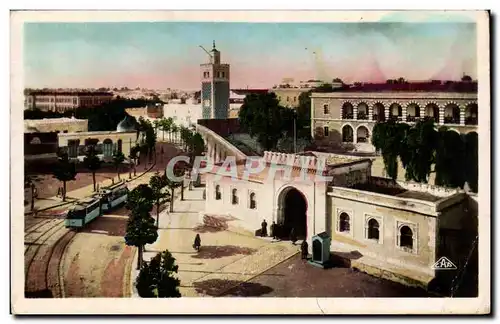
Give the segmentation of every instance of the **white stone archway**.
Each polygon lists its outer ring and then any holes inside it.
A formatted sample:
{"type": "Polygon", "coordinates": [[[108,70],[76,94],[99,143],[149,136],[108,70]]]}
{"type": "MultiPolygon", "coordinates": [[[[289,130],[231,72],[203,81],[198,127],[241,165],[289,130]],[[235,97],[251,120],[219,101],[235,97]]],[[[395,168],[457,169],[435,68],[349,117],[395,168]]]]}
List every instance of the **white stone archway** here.
{"type": "Polygon", "coordinates": [[[292,185],[285,185],[277,191],[275,204],[277,213],[276,214],[276,220],[278,225],[280,225],[285,232],[285,237],[288,235],[292,227],[295,228],[296,233],[300,239],[305,239],[308,237],[309,217],[310,209],[314,207],[310,205],[306,194],[298,188],[292,185]]]}

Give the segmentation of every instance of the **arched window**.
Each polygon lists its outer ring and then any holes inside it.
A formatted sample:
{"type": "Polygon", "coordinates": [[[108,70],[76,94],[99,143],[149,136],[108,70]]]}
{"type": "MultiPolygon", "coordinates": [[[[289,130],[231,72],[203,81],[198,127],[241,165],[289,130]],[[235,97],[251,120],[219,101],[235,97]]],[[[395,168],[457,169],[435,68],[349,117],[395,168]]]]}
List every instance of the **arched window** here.
{"type": "Polygon", "coordinates": [[[105,157],[111,157],[113,154],[113,143],[111,139],[105,139],[103,142],[103,153],[105,157]]]}
{"type": "Polygon", "coordinates": [[[410,227],[408,226],[402,226],[400,230],[400,247],[411,250],[413,249],[413,233],[410,227]]]}
{"type": "Polygon", "coordinates": [[[379,225],[378,221],[372,218],[372,219],[369,220],[368,225],[368,230],[367,237],[368,239],[379,240],[379,225]]]}
{"type": "Polygon", "coordinates": [[[215,190],[215,199],[217,200],[221,200],[221,193],[220,186],[218,185],[216,185],[215,190]]]}
{"type": "Polygon", "coordinates": [[[252,192],[250,195],[250,209],[256,209],[256,194],[252,192]]]}
{"type": "Polygon", "coordinates": [[[339,221],[339,232],[350,232],[350,218],[348,214],[344,212],[340,214],[339,221]]]}
{"type": "Polygon", "coordinates": [[[239,204],[238,203],[237,189],[233,189],[232,192],[232,198],[231,200],[233,205],[239,204]]]}

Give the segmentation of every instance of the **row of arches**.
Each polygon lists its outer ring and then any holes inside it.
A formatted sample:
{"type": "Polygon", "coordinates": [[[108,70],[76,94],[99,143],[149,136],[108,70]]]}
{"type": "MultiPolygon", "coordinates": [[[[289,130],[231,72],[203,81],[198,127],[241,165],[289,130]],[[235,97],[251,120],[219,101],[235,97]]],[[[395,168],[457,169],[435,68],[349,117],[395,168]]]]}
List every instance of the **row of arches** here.
{"type": "Polygon", "coordinates": [[[342,127],[342,141],[346,143],[369,143],[370,133],[369,129],[365,126],[361,125],[356,128],[356,137],[354,137],[354,130],[352,126],[348,124],[347,124],[342,127]]]}
{"type": "MultiPolygon", "coordinates": [[[[398,228],[397,239],[396,245],[404,250],[413,251],[414,247],[415,239],[415,234],[410,226],[406,225],[403,225],[398,228]]],[[[365,227],[365,238],[373,241],[379,242],[381,238],[381,225],[379,221],[375,218],[368,218],[365,227]]],[[[352,230],[351,225],[351,219],[348,213],[343,212],[339,215],[338,226],[338,232],[346,234],[350,234],[352,230]]]]}
{"type": "Polygon", "coordinates": [[[113,156],[114,152],[118,151],[123,153],[123,141],[120,139],[118,139],[115,144],[111,139],[107,138],[100,143],[99,139],[93,138],[88,138],[84,140],[84,144],[82,147],[80,144],[80,139],[76,139],[68,140],[68,153],[69,157],[75,158],[79,156],[84,155],[84,149],[90,145],[93,145],[96,149],[97,154],[102,154],[105,158],[109,158],[113,156]]]}
{"type": "MultiPolygon", "coordinates": [[[[403,121],[412,122],[417,120],[418,118],[429,117],[434,119],[436,123],[453,124],[461,124],[461,108],[455,103],[449,103],[443,106],[433,103],[429,103],[421,108],[417,103],[411,102],[406,105],[406,116],[403,116],[403,107],[398,103],[393,103],[389,105],[387,111],[383,103],[378,102],[372,105],[373,110],[371,119],[375,121],[384,121],[390,118],[396,118],[403,121]],[[443,120],[440,122],[440,110],[443,109],[443,120]]],[[[369,120],[369,106],[366,102],[357,103],[356,108],[357,112],[355,117],[355,107],[351,102],[344,102],[342,106],[342,119],[352,119],[369,120]]],[[[477,125],[478,119],[478,108],[477,103],[469,103],[463,107],[464,121],[464,125],[477,125]]]]}
{"type": "MultiPolygon", "coordinates": [[[[256,196],[255,192],[250,192],[249,196],[248,197],[248,208],[251,209],[257,209],[257,203],[256,196]]],[[[237,205],[240,203],[239,198],[238,190],[234,187],[231,191],[231,204],[233,205],[237,205]]],[[[216,185],[215,188],[215,200],[222,200],[222,193],[220,185],[216,185]]]]}

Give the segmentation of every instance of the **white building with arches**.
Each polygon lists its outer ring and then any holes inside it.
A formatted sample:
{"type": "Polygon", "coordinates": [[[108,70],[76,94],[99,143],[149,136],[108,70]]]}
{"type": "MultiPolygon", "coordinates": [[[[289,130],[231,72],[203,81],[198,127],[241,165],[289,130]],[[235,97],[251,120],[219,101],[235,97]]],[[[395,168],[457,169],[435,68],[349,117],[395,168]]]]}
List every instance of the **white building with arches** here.
{"type": "Polygon", "coordinates": [[[422,184],[395,181],[371,176],[372,159],[316,152],[293,154],[266,152],[261,159],[241,159],[231,165],[230,160],[218,163],[205,174],[206,188],[206,214],[228,216],[231,220],[229,226],[242,227],[253,233],[260,229],[263,219],[270,225],[274,222],[279,226],[281,238],[286,239],[293,227],[299,239],[306,239],[312,254],[312,236],[324,232],[328,233],[332,239],[331,252],[345,255],[351,264],[367,272],[414,285],[427,286],[436,275],[433,264],[444,255],[458,265],[463,263],[467,249],[460,247],[470,243],[477,231],[474,212],[473,200],[464,191],[422,184]]]}
{"type": "Polygon", "coordinates": [[[477,92],[425,91],[374,91],[359,89],[355,91],[344,91],[325,93],[312,93],[311,98],[311,134],[318,144],[326,146],[351,146],[360,151],[373,151],[375,147],[371,146],[371,136],[373,128],[377,122],[395,118],[402,122],[412,123],[422,118],[433,118],[438,126],[446,126],[451,130],[464,134],[477,131],[478,123],[478,105],[477,92]]]}

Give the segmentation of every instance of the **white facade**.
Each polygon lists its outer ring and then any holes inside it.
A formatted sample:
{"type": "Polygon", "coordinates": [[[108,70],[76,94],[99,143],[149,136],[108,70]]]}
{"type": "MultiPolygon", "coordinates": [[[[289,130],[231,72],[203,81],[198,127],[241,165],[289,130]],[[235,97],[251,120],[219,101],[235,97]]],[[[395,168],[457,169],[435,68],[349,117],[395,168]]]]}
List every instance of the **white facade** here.
{"type": "Polygon", "coordinates": [[[181,126],[188,127],[196,124],[198,119],[202,119],[202,104],[197,104],[189,103],[189,101],[185,104],[175,103],[171,103],[165,104],[163,108],[164,114],[164,118],[168,118],[171,117],[176,125],[181,126]]]}
{"type": "Polygon", "coordinates": [[[371,176],[372,159],[313,152],[308,152],[302,155],[266,152],[262,160],[268,164],[261,172],[244,175],[250,160],[238,160],[235,170],[230,163],[216,165],[212,171],[206,174],[206,214],[231,217],[231,226],[242,227],[254,233],[259,229],[264,219],[269,226],[274,222],[284,228],[284,236],[288,235],[290,228],[295,228],[297,233],[305,233],[298,239],[307,239],[310,254],[313,248],[312,237],[325,232],[331,239],[330,250],[334,253],[359,255],[350,261],[355,267],[379,276],[382,268],[384,278],[426,287],[436,274],[432,266],[443,254],[460,264],[466,255],[456,248],[456,242],[452,232],[461,231],[460,240],[469,242],[474,231],[476,213],[471,211],[466,193],[459,189],[450,189],[424,184],[401,182],[371,176]],[[322,157],[326,158],[324,175],[333,177],[328,182],[316,178],[316,166],[322,157]],[[304,160],[310,171],[303,174],[311,181],[305,182],[297,179],[306,168],[301,168],[304,160]],[[271,166],[290,171],[292,176],[286,176],[286,171],[272,172],[271,166]]]}

